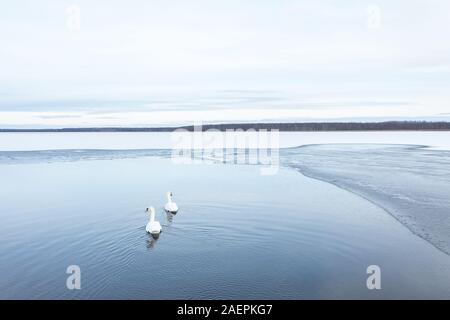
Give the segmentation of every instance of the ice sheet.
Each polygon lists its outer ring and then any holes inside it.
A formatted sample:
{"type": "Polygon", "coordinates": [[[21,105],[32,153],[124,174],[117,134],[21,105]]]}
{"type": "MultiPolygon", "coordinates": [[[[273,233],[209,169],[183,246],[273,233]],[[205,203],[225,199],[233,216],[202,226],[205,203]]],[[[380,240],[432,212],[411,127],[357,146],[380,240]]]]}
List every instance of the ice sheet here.
{"type": "Polygon", "coordinates": [[[305,175],[331,183],[355,193],[377,204],[386,210],[417,235],[425,239],[446,253],[450,255],[450,151],[437,151],[415,146],[371,145],[314,145],[285,150],[282,154],[282,161],[284,165],[297,169],[305,175]]]}

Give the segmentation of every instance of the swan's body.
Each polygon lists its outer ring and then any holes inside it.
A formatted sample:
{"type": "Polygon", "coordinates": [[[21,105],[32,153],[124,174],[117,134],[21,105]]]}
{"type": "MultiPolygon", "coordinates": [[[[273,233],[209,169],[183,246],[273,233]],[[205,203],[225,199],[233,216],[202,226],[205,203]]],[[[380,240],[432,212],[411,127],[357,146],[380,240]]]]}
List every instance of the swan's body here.
{"type": "Polygon", "coordinates": [[[167,197],[168,201],[164,207],[167,212],[172,213],[177,213],[178,209],[178,207],[176,203],[172,201],[172,192],[167,192],[167,197]]]}
{"type": "Polygon", "coordinates": [[[154,234],[159,234],[161,231],[161,226],[159,222],[157,221],[155,221],[155,211],[153,207],[151,207],[146,209],[146,212],[150,212],[150,219],[146,227],[146,231],[149,233],[154,234]]]}

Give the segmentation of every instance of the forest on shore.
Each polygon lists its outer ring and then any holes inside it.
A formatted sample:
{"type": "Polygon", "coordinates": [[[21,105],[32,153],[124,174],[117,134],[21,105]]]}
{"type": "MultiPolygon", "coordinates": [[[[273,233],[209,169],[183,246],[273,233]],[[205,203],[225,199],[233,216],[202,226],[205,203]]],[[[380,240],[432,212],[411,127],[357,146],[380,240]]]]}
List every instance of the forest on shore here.
{"type": "Polygon", "coordinates": [[[307,131],[311,132],[320,131],[425,131],[439,131],[450,130],[450,122],[410,121],[388,121],[384,122],[307,122],[285,123],[254,123],[222,124],[207,124],[200,127],[189,126],[167,127],[102,127],[80,128],[64,128],[42,129],[0,129],[0,132],[170,132],[180,128],[189,131],[200,130],[205,131],[213,129],[221,131],[230,130],[247,130],[251,129],[258,130],[301,131],[307,131]]]}

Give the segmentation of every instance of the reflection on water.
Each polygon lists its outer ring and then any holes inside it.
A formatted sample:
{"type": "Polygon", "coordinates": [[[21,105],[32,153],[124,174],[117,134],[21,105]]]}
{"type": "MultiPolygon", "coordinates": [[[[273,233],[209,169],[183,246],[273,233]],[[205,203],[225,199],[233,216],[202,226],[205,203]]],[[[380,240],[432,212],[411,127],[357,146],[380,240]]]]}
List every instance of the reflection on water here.
{"type": "Polygon", "coordinates": [[[160,234],[148,234],[147,244],[147,248],[149,249],[153,249],[155,247],[156,243],[158,240],[160,236],[160,234]]]}
{"type": "Polygon", "coordinates": [[[176,214],[175,212],[175,214],[171,212],[165,211],[168,224],[171,224],[173,221],[173,219],[176,214]]]}
{"type": "Polygon", "coordinates": [[[47,163],[43,162],[0,165],[1,187],[0,230],[0,298],[85,299],[206,299],[393,298],[450,298],[450,258],[411,232],[381,209],[361,198],[328,184],[305,177],[291,169],[281,169],[275,176],[261,176],[258,167],[235,165],[174,165],[170,160],[145,156],[141,158],[47,163]],[[157,240],[145,232],[147,217],[141,212],[149,202],[161,208],[166,201],[165,190],[173,190],[177,195],[177,203],[182,211],[175,216],[166,214],[163,210],[156,210],[156,220],[163,221],[161,235],[157,240]],[[83,275],[81,290],[66,290],[66,267],[74,264],[80,266],[83,275]],[[380,265],[382,273],[382,291],[368,290],[366,268],[373,264],[380,265]]]}

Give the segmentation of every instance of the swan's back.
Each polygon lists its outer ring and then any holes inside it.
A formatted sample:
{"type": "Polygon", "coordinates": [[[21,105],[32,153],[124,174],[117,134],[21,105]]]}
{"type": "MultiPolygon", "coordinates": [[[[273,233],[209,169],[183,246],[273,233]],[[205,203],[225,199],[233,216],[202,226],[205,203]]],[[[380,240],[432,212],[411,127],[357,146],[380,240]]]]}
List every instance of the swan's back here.
{"type": "Polygon", "coordinates": [[[156,221],[152,223],[154,224],[153,228],[160,231],[162,228],[159,221],[156,221]]]}
{"type": "Polygon", "coordinates": [[[153,222],[149,222],[146,227],[146,231],[149,233],[160,233],[162,228],[161,227],[160,223],[157,221],[151,221],[153,222]]]}
{"type": "Polygon", "coordinates": [[[165,206],[165,210],[169,212],[177,212],[178,210],[178,208],[175,202],[168,202],[165,206]]]}

